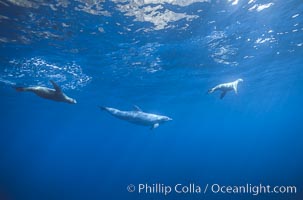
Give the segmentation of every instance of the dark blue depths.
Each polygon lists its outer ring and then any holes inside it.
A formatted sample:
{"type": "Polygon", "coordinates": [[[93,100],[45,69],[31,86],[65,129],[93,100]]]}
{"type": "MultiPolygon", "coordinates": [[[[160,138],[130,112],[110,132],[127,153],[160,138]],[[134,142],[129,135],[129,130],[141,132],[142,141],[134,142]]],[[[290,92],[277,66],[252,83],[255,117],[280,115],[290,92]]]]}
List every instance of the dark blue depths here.
{"type": "Polygon", "coordinates": [[[276,199],[301,200],[303,196],[303,134],[302,120],[303,80],[303,3],[299,0],[286,1],[236,1],[168,1],[99,1],[94,5],[87,1],[52,1],[0,1],[0,89],[1,93],[0,108],[1,129],[0,140],[0,199],[32,200],[123,199],[276,199]],[[256,196],[249,194],[213,194],[209,191],[205,194],[149,194],[127,193],[127,185],[141,183],[173,185],[178,183],[187,184],[194,183],[203,187],[207,184],[236,185],[297,185],[297,194],[263,194],[256,196]],[[152,130],[116,119],[101,110],[96,106],[114,107],[130,111],[133,105],[138,105],[145,111],[169,116],[174,119],[152,130]],[[49,101],[28,93],[19,93],[12,89],[12,85],[39,85],[51,87],[50,79],[56,81],[68,95],[76,99],[78,103],[73,105],[49,101]],[[232,81],[241,78],[245,81],[239,85],[238,95],[231,92],[221,101],[218,92],[207,96],[206,91],[219,83],[232,81]]]}

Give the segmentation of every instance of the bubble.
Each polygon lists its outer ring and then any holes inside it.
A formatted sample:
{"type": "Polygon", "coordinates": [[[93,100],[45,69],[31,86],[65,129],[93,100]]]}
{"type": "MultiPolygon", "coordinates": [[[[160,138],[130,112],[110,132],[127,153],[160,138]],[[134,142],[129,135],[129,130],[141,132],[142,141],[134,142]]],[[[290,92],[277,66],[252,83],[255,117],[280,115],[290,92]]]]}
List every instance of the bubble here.
{"type": "Polygon", "coordinates": [[[28,59],[14,60],[9,61],[9,65],[5,68],[1,74],[0,79],[4,80],[18,84],[48,86],[50,85],[48,80],[53,80],[59,84],[63,89],[78,89],[87,85],[91,80],[93,78],[83,73],[81,66],[76,64],[75,62],[63,64],[59,64],[50,62],[38,57],[28,59]]]}

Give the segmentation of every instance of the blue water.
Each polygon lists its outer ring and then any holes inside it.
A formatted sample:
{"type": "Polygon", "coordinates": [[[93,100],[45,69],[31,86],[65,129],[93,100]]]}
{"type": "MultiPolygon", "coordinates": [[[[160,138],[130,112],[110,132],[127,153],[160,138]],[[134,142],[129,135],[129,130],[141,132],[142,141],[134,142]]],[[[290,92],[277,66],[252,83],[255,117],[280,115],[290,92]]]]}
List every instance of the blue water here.
{"type": "Polygon", "coordinates": [[[0,200],[35,200],[166,199],[234,199],[303,200],[303,128],[302,124],[303,80],[303,4],[301,0],[280,1],[276,0],[266,0],[170,1],[166,0],[144,1],[117,0],[109,1],[43,1],[23,1],[5,0],[0,2],[0,115],[1,119],[0,148],[0,200]],[[185,184],[194,183],[203,186],[216,183],[223,185],[265,184],[272,185],[296,185],[298,194],[264,194],[256,196],[249,194],[214,194],[209,191],[205,194],[142,194],[127,192],[127,185],[141,183],[173,185],[179,183],[185,184]],[[131,111],[133,105],[138,105],[146,112],[166,115],[174,119],[154,129],[125,122],[99,110],[97,106],[107,106],[131,111]],[[51,87],[49,80],[56,81],[65,93],[77,100],[77,104],[73,105],[46,100],[29,93],[19,93],[12,89],[13,85],[32,86],[37,85],[51,87]],[[208,89],[220,83],[233,81],[239,78],[245,79],[243,83],[239,84],[238,95],[231,92],[221,101],[218,93],[206,95],[208,89]]]}

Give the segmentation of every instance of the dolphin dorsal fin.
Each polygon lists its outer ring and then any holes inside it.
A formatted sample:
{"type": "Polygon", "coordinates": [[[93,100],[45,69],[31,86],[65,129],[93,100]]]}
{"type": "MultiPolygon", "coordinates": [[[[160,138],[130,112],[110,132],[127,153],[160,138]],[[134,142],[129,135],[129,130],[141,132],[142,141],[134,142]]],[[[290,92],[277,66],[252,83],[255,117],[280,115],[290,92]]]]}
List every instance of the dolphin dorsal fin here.
{"type": "Polygon", "coordinates": [[[134,110],[137,111],[141,111],[142,112],[141,108],[136,105],[133,105],[134,110]]]}
{"type": "Polygon", "coordinates": [[[56,91],[56,92],[61,93],[62,93],[62,91],[60,87],[52,80],[50,80],[51,83],[56,91]]]}

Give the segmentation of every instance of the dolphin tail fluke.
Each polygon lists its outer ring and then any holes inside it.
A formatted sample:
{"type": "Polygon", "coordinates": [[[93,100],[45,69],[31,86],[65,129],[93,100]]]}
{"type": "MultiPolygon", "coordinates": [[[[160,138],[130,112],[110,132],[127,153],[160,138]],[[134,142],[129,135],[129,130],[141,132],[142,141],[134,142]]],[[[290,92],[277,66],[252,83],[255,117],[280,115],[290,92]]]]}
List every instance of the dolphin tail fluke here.
{"type": "Polygon", "coordinates": [[[214,92],[215,90],[216,89],[212,88],[208,90],[207,93],[208,94],[210,94],[214,92]]]}
{"type": "Polygon", "coordinates": [[[19,92],[23,92],[27,90],[26,89],[25,87],[19,87],[13,86],[14,89],[19,92]]]}
{"type": "Polygon", "coordinates": [[[102,106],[98,106],[101,110],[105,110],[106,112],[107,108],[103,106],[102,106]]]}

